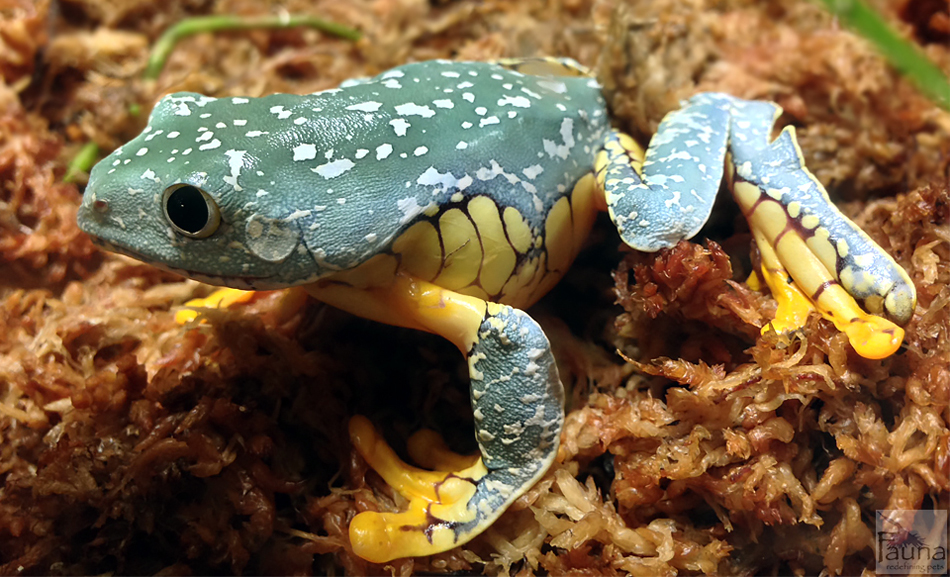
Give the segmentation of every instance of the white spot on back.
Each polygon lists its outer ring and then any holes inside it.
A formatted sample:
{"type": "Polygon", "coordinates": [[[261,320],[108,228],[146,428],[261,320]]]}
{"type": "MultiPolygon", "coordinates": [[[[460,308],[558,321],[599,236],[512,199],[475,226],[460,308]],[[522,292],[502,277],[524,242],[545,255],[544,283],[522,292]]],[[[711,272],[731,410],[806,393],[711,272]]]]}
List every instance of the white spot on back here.
{"type": "Polygon", "coordinates": [[[349,159],[343,158],[323,164],[311,169],[314,172],[327,179],[335,178],[350,170],[355,164],[349,159]]]}
{"type": "Polygon", "coordinates": [[[223,177],[225,182],[233,187],[235,191],[240,191],[244,189],[238,184],[237,180],[240,175],[241,170],[244,166],[244,161],[247,151],[243,150],[233,150],[226,150],[224,155],[228,157],[228,163],[230,170],[230,175],[223,177]]]}
{"type": "Polygon", "coordinates": [[[397,200],[396,204],[402,215],[400,219],[400,224],[405,224],[416,216],[422,213],[424,209],[418,203],[415,197],[409,197],[397,200]]]}
{"type": "Polygon", "coordinates": [[[418,105],[412,102],[394,106],[397,114],[405,116],[410,116],[414,115],[421,116],[424,118],[429,118],[435,115],[437,113],[426,105],[418,105]]]}
{"type": "Polygon", "coordinates": [[[543,172],[543,167],[539,164],[535,164],[523,170],[523,174],[528,178],[533,180],[534,179],[543,172]]]}
{"type": "Polygon", "coordinates": [[[530,100],[523,96],[509,96],[507,95],[503,98],[498,100],[497,105],[502,106],[509,105],[521,108],[529,108],[531,104],[530,100]]]}
{"type": "Polygon", "coordinates": [[[360,111],[365,112],[377,112],[382,105],[382,103],[374,101],[368,101],[351,105],[346,107],[346,110],[360,111]]]}
{"type": "Polygon", "coordinates": [[[382,160],[388,157],[393,151],[392,145],[388,143],[384,143],[376,148],[376,160],[382,160]]]}
{"type": "Polygon", "coordinates": [[[397,118],[390,121],[389,123],[394,129],[396,136],[405,136],[407,132],[407,129],[411,126],[409,122],[402,118],[397,118]]]}
{"type": "Polygon", "coordinates": [[[277,116],[277,118],[282,120],[291,117],[292,112],[284,109],[283,105],[275,105],[270,108],[269,111],[277,116]]]}
{"type": "Polygon", "coordinates": [[[293,148],[293,161],[302,161],[311,160],[316,157],[316,145],[309,143],[303,143],[293,148]]]}
{"type": "Polygon", "coordinates": [[[201,145],[197,148],[202,151],[206,150],[210,150],[215,149],[221,146],[221,140],[215,139],[210,142],[201,145]]]}

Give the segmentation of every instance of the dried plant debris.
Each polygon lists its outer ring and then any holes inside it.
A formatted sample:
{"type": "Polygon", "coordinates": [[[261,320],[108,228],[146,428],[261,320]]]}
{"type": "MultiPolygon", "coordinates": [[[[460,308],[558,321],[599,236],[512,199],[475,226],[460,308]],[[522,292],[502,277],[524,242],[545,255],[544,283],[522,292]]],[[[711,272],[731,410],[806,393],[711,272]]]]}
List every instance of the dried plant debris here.
{"type": "MultiPolygon", "coordinates": [[[[509,2],[386,0],[260,2],[233,0],[212,3],[218,13],[308,12],[361,29],[366,38],[355,45],[302,29],[195,36],[180,44],[156,84],[139,80],[150,43],[171,23],[213,8],[210,2],[14,0],[3,6],[0,27],[0,471],[0,574],[407,574],[428,573],[655,575],[694,574],[859,574],[873,569],[873,520],[876,509],[949,508],[950,328],[950,120],[897,77],[868,47],[809,2],[707,2],[591,0],[509,2]],[[209,288],[94,248],[75,226],[80,189],[60,181],[70,157],[87,141],[111,149],[140,130],[152,102],[170,90],[192,90],[220,95],[315,91],[410,60],[545,54],[571,56],[597,69],[619,123],[643,137],[678,100],[702,89],[775,100],[787,109],[780,123],[796,125],[809,166],[834,192],[854,201],[843,208],[909,271],[920,299],[901,353],[880,362],[859,358],[829,323],[816,317],[791,338],[759,333],[776,307],[770,295],[747,288],[751,239],[726,216],[703,244],[685,243],[659,254],[618,253],[610,225],[598,228],[573,272],[533,312],[551,337],[571,399],[562,445],[554,469],[485,533],[464,547],[431,557],[372,565],[351,554],[347,534],[348,521],[362,509],[396,510],[405,503],[354,453],[346,433],[349,416],[363,413],[380,425],[398,452],[420,427],[435,428],[459,451],[474,450],[465,366],[452,346],[433,337],[363,321],[309,300],[299,291],[261,293],[250,303],[203,314],[204,322],[180,326],[173,309],[209,288]]],[[[946,70],[950,65],[943,19],[923,2],[910,2],[886,15],[946,70]]]]}

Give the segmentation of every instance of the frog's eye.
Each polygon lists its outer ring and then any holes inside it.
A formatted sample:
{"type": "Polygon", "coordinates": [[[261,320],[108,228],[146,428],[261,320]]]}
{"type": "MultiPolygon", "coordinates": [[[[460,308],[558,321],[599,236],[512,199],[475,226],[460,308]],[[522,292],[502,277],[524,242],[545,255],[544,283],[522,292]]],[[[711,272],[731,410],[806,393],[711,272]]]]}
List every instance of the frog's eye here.
{"type": "Polygon", "coordinates": [[[177,184],[169,187],[164,191],[162,202],[163,210],[166,218],[176,232],[191,238],[205,238],[213,234],[220,225],[220,211],[217,205],[210,195],[200,188],[187,184],[177,184]]]}

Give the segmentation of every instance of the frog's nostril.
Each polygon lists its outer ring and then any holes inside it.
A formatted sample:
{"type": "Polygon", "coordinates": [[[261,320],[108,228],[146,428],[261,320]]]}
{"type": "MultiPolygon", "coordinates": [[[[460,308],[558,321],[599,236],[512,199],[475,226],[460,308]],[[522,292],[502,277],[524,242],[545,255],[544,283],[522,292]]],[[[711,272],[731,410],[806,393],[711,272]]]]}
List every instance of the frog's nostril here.
{"type": "Polygon", "coordinates": [[[92,206],[93,210],[101,214],[106,214],[109,210],[109,204],[106,200],[97,199],[92,202],[92,206]]]}

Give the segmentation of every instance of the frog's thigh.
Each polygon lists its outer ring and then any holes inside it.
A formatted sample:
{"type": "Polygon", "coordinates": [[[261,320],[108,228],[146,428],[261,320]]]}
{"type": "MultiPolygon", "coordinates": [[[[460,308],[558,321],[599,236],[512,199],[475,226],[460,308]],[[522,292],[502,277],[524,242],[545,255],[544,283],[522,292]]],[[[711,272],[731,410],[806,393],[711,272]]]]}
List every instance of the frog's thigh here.
{"type": "Polygon", "coordinates": [[[362,316],[393,324],[430,331],[448,338],[468,356],[471,381],[471,397],[481,458],[471,465],[437,449],[429,464],[450,464],[459,469],[446,473],[435,473],[409,467],[394,455],[365,419],[354,419],[350,427],[354,444],[374,469],[410,502],[407,511],[399,513],[362,512],[350,524],[350,537],[355,553],[371,561],[382,562],[401,557],[436,554],[466,542],[486,529],[509,505],[543,475],[555,457],[563,418],[563,391],[547,338],[537,323],[521,310],[463,295],[405,275],[397,275],[392,283],[382,288],[358,289],[345,285],[325,283],[308,287],[308,292],[319,299],[362,316]]]}

